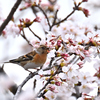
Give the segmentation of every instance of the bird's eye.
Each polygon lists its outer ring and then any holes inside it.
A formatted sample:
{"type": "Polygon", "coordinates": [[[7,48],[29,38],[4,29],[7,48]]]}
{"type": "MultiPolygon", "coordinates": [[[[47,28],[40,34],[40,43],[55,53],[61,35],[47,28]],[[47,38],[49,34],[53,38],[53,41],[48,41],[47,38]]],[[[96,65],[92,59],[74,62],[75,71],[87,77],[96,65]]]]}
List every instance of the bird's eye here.
{"type": "Polygon", "coordinates": [[[45,49],[45,47],[42,47],[42,49],[45,49]]]}

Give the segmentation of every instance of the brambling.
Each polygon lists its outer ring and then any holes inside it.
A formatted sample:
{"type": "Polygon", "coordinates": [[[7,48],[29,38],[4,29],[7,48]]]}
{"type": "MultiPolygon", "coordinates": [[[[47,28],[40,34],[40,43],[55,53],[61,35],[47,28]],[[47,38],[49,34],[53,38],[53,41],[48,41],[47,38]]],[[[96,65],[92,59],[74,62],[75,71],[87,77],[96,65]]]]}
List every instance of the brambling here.
{"type": "Polygon", "coordinates": [[[35,50],[25,55],[19,57],[19,58],[11,60],[9,60],[9,63],[13,63],[17,64],[21,66],[26,70],[30,72],[28,69],[36,69],[38,67],[44,66],[43,65],[45,62],[47,57],[48,51],[49,53],[49,48],[48,47],[44,45],[40,45],[40,47],[39,47],[35,50]]]}

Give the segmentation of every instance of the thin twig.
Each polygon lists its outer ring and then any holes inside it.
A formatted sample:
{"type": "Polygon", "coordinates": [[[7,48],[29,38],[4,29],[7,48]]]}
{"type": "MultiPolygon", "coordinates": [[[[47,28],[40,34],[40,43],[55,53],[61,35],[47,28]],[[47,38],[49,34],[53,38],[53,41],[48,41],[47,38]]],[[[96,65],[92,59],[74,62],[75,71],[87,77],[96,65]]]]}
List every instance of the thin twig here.
{"type": "Polygon", "coordinates": [[[49,78],[47,82],[42,89],[40,89],[40,91],[38,93],[37,97],[42,97],[44,94],[42,94],[41,92],[42,92],[42,90],[44,90],[48,84],[51,82],[51,79],[49,78]],[[40,93],[41,93],[41,94],[40,93]],[[40,94],[40,95],[39,94],[40,94]],[[39,96],[38,96],[39,95],[39,96]]]}
{"type": "Polygon", "coordinates": [[[31,42],[26,38],[24,30],[22,30],[23,34],[20,34],[27,42],[29,45],[33,47],[33,45],[29,43],[31,42]]]}
{"type": "Polygon", "coordinates": [[[37,18],[37,14],[36,13],[38,12],[35,8],[34,6],[31,6],[32,11],[35,15],[37,18]]]}
{"type": "Polygon", "coordinates": [[[58,10],[57,8],[54,18],[53,23],[49,30],[51,30],[56,21],[57,17],[58,10]]]}
{"type": "Polygon", "coordinates": [[[17,0],[10,12],[6,19],[5,20],[2,24],[0,28],[0,35],[1,35],[3,30],[12,18],[15,12],[20,4],[22,0],[17,0]]]}
{"type": "MultiPolygon", "coordinates": [[[[13,84],[8,88],[10,92],[11,92],[14,96],[18,88],[17,84],[16,84],[12,81],[13,84]]],[[[9,77],[4,70],[4,63],[1,67],[0,65],[0,75],[1,75],[5,76],[9,81],[10,78],[9,77]]]]}
{"type": "Polygon", "coordinates": [[[52,66],[53,67],[48,67],[44,69],[43,70],[43,71],[47,71],[52,69],[54,67],[52,66]]]}
{"type": "MultiPolygon", "coordinates": [[[[38,71],[40,70],[35,71],[37,72],[31,73],[30,72],[29,76],[27,76],[25,80],[19,85],[15,95],[13,99],[14,100],[16,100],[17,99],[19,94],[20,94],[22,88],[26,83],[28,80],[32,78],[36,75],[38,75],[38,71]]],[[[42,70],[45,71],[45,69],[42,70]]],[[[48,70],[50,70],[49,68],[48,70]]]]}
{"type": "Polygon", "coordinates": [[[66,16],[68,17],[66,17],[60,21],[58,22],[53,24],[51,28],[56,25],[58,25],[66,20],[77,10],[78,10],[78,8],[81,4],[80,2],[78,5],[74,4],[75,7],[73,7],[73,11],[68,15],[66,16]]]}
{"type": "Polygon", "coordinates": [[[79,56],[76,60],[75,62],[74,60],[74,65],[77,61],[78,63],[78,60],[80,60],[80,58],[79,56]]]}
{"type": "Polygon", "coordinates": [[[58,22],[53,25],[53,26],[56,25],[57,25],[63,22],[69,18],[75,11],[75,8],[67,17],[58,22]]]}
{"type": "Polygon", "coordinates": [[[69,65],[70,64],[74,61],[77,56],[78,55],[74,55],[74,57],[69,61],[69,65]]]}
{"type": "Polygon", "coordinates": [[[67,53],[68,51],[68,50],[65,42],[63,40],[62,43],[64,47],[64,48],[66,51],[67,53]]]}
{"type": "Polygon", "coordinates": [[[51,67],[52,64],[55,58],[56,57],[51,57],[51,58],[50,62],[48,66],[51,67]]]}
{"type": "Polygon", "coordinates": [[[35,7],[38,7],[42,12],[46,18],[48,23],[49,27],[51,27],[48,16],[47,15],[44,11],[39,5],[35,5],[35,7]]]}
{"type": "Polygon", "coordinates": [[[31,32],[41,41],[41,38],[32,31],[30,27],[28,27],[31,32]]]}
{"type": "Polygon", "coordinates": [[[35,90],[36,86],[36,84],[37,80],[35,79],[34,78],[33,85],[33,90],[35,90]]]}
{"type": "Polygon", "coordinates": [[[55,24],[57,17],[58,10],[57,8],[54,19],[53,24],[55,24]]]}
{"type": "Polygon", "coordinates": [[[16,93],[13,99],[14,100],[16,100],[17,99],[19,94],[20,94],[22,88],[26,83],[27,81],[33,77],[33,76],[38,75],[38,71],[37,71],[33,73],[30,73],[28,77],[20,84],[16,93]]]}
{"type": "Polygon", "coordinates": [[[51,1],[53,0],[48,0],[53,6],[57,1],[58,0],[51,1]]]}
{"type": "MultiPolygon", "coordinates": [[[[43,86],[45,87],[41,88],[37,95],[37,97],[43,97],[45,93],[45,91],[42,93],[41,93],[52,80],[52,78],[50,78],[46,81],[48,82],[43,86]],[[40,94],[40,95],[39,96],[39,94],[40,94]]],[[[59,73],[60,65],[55,72],[51,77],[52,77],[59,73]]]]}

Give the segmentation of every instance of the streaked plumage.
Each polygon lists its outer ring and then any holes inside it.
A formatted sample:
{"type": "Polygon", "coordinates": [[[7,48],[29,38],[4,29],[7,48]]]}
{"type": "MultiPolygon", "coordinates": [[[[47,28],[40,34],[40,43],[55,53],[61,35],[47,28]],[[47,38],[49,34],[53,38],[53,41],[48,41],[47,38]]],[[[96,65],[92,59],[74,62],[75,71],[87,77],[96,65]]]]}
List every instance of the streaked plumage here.
{"type": "Polygon", "coordinates": [[[25,55],[19,57],[19,58],[11,60],[9,60],[9,63],[14,63],[22,66],[25,70],[32,69],[39,67],[40,67],[45,63],[47,56],[47,52],[48,54],[49,48],[48,47],[44,45],[40,45],[39,49],[38,47],[37,50],[35,50],[25,55]]]}

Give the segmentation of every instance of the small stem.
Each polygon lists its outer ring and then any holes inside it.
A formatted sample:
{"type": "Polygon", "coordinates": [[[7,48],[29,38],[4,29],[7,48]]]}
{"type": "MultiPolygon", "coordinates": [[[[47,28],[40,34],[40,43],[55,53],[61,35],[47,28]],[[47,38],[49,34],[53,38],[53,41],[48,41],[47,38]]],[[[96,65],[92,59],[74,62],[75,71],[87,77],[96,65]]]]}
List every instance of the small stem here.
{"type": "Polygon", "coordinates": [[[13,100],[17,100],[17,98],[20,93],[22,88],[26,83],[27,81],[33,77],[33,76],[38,75],[38,71],[37,71],[33,73],[28,74],[30,75],[28,76],[27,76],[25,80],[20,84],[14,97],[13,100]]]}
{"type": "Polygon", "coordinates": [[[53,26],[56,25],[57,25],[63,22],[69,18],[75,11],[74,9],[67,17],[58,22],[53,25],[53,26]]]}
{"type": "MultiPolygon", "coordinates": [[[[41,88],[37,95],[37,97],[43,97],[45,93],[46,92],[41,93],[46,87],[50,82],[51,84],[52,78],[50,78],[46,81],[48,82],[43,86],[45,87],[41,88]]],[[[60,65],[55,72],[52,76],[52,77],[59,73],[60,65]]]]}
{"type": "Polygon", "coordinates": [[[31,45],[30,42],[26,37],[24,31],[25,30],[22,30],[23,34],[20,34],[27,42],[29,45],[33,47],[32,43],[31,45]]]}
{"type": "Polygon", "coordinates": [[[55,14],[53,23],[49,30],[51,31],[52,28],[55,24],[57,17],[57,15],[58,9],[57,9],[55,14]]]}
{"type": "Polygon", "coordinates": [[[57,1],[58,0],[51,1],[53,0],[48,0],[53,6],[57,1]]]}
{"type": "Polygon", "coordinates": [[[30,27],[28,27],[31,32],[41,41],[41,38],[32,31],[30,27]]]}
{"type": "Polygon", "coordinates": [[[37,5],[34,6],[37,7],[42,11],[42,12],[46,18],[48,23],[49,27],[51,27],[48,16],[47,15],[41,7],[37,5]]]}

